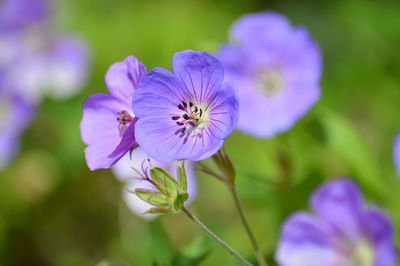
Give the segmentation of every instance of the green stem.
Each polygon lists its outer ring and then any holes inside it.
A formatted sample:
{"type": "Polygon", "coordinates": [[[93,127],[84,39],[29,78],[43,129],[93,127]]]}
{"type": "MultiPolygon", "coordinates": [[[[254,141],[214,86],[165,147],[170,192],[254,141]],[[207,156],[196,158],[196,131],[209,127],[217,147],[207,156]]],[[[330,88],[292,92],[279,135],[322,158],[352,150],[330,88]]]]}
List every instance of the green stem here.
{"type": "Polygon", "coordinates": [[[241,220],[254,249],[258,262],[260,266],[268,266],[262,253],[260,249],[257,241],[254,235],[251,230],[243,211],[243,209],[237,193],[237,191],[234,185],[230,187],[230,191],[234,200],[237,209],[241,220]]]}
{"type": "Polygon", "coordinates": [[[217,236],[211,231],[199,220],[188,210],[184,207],[181,208],[182,212],[194,223],[205,233],[216,242],[226,250],[229,254],[233,256],[237,259],[244,265],[253,266],[253,264],[252,264],[234,250],[227,244],[221,239],[217,236]]]}

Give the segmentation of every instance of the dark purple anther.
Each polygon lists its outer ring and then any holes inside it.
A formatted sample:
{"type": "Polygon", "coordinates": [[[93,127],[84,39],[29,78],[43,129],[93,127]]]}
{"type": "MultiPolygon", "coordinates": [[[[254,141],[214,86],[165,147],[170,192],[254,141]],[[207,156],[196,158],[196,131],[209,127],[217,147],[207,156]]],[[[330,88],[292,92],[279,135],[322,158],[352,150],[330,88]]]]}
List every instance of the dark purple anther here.
{"type": "Polygon", "coordinates": [[[193,103],[191,102],[189,102],[189,106],[192,107],[193,107],[193,103]]]}
{"type": "Polygon", "coordinates": [[[185,133],[186,129],[186,127],[185,127],[181,129],[181,132],[182,134],[185,133]]]}
{"type": "Polygon", "coordinates": [[[189,124],[190,126],[195,127],[195,126],[194,122],[190,121],[189,124]]]}
{"type": "Polygon", "coordinates": [[[178,108],[183,111],[186,109],[180,104],[179,103],[178,108]]]}
{"type": "Polygon", "coordinates": [[[199,108],[195,107],[194,112],[197,113],[198,109],[199,108]]]}
{"type": "Polygon", "coordinates": [[[180,117],[181,116],[172,116],[172,120],[178,120],[180,117]]]}
{"type": "Polygon", "coordinates": [[[200,109],[200,117],[201,117],[203,112],[201,108],[200,109]]]}
{"type": "Polygon", "coordinates": [[[181,122],[176,122],[177,125],[182,126],[185,124],[181,122]]]}
{"type": "Polygon", "coordinates": [[[186,112],[183,116],[184,119],[187,120],[189,119],[188,113],[187,115],[186,112]]]}
{"type": "Polygon", "coordinates": [[[174,134],[176,135],[180,133],[181,131],[181,129],[177,129],[179,130],[176,130],[174,134]]]}
{"type": "Polygon", "coordinates": [[[187,107],[187,103],[183,101],[182,102],[183,105],[186,109],[187,107]]]}

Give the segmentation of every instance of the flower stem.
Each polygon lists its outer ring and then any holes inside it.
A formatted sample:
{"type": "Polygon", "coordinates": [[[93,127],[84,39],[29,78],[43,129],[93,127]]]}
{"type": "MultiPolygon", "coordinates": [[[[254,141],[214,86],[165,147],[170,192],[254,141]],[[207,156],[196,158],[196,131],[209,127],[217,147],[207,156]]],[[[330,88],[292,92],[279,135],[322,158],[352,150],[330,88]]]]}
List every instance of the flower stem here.
{"type": "Polygon", "coordinates": [[[253,264],[252,264],[234,250],[227,244],[221,239],[211,231],[199,220],[188,210],[184,207],[181,208],[182,212],[194,223],[205,233],[216,242],[226,250],[229,254],[233,256],[237,259],[244,265],[253,266],[253,264]]]}
{"type": "Polygon", "coordinates": [[[251,230],[243,211],[243,209],[236,190],[235,186],[233,186],[229,188],[229,189],[232,195],[241,220],[249,238],[253,246],[258,262],[260,266],[268,266],[262,253],[260,249],[257,241],[254,235],[251,230]]]}

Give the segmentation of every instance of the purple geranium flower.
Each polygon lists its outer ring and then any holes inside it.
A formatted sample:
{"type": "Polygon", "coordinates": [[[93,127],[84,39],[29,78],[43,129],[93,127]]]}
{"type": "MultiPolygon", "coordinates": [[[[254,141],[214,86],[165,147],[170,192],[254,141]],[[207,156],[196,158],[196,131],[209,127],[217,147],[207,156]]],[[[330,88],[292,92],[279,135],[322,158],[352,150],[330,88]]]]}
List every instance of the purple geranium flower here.
{"type": "Polygon", "coordinates": [[[156,68],[145,74],[141,81],[133,102],[134,112],[139,119],[136,125],[136,138],[138,143],[146,152],[149,156],[159,161],[166,162],[181,159],[196,161],[204,159],[214,154],[221,146],[225,137],[229,135],[235,126],[238,117],[237,102],[232,86],[226,83],[222,84],[224,75],[223,68],[219,61],[209,54],[204,52],[185,50],[175,54],[173,58],[173,73],[161,68],[156,68]]]}
{"type": "Polygon", "coordinates": [[[396,170],[398,175],[400,175],[400,133],[396,136],[395,140],[393,153],[394,159],[396,170]]]}
{"type": "Polygon", "coordinates": [[[49,9],[47,3],[47,1],[43,0],[2,0],[2,2],[0,5],[0,32],[4,32],[8,31],[19,30],[29,26],[34,23],[38,23],[43,21],[48,18],[49,9]]]}
{"type": "Polygon", "coordinates": [[[224,66],[226,75],[225,80],[234,82],[237,89],[239,103],[239,113],[238,128],[244,132],[259,137],[270,137],[276,133],[286,131],[301,117],[302,117],[317,100],[320,94],[321,56],[317,43],[311,38],[307,30],[301,26],[292,27],[286,17],[274,12],[265,12],[261,13],[246,15],[240,18],[232,27],[230,33],[232,41],[222,46],[216,54],[224,66]]]}
{"type": "Polygon", "coordinates": [[[371,207],[365,207],[361,193],[356,185],[349,179],[341,178],[326,183],[313,194],[311,201],[311,205],[315,213],[299,212],[290,216],[283,226],[280,241],[275,255],[278,263],[285,266],[350,266],[355,265],[370,266],[396,266],[396,253],[393,240],[393,228],[389,219],[381,210],[371,207]]]}
{"type": "MultiPolygon", "coordinates": [[[[154,189],[149,182],[141,180],[137,177],[137,173],[132,169],[141,170],[143,163],[147,164],[148,157],[142,148],[139,147],[132,151],[132,154],[127,154],[118,161],[112,168],[113,173],[118,179],[127,184],[130,190],[133,190],[137,188],[145,188],[151,190],[154,189]]],[[[123,196],[127,205],[132,212],[146,219],[151,219],[159,215],[146,213],[144,213],[154,206],[144,201],[131,192],[124,190],[123,196]]],[[[197,184],[193,164],[193,163],[189,161],[185,163],[185,167],[187,178],[187,190],[189,197],[185,204],[186,206],[192,202],[196,198],[197,192],[197,184]]],[[[169,163],[165,163],[153,160],[151,160],[151,165],[165,169],[168,172],[173,174],[177,173],[177,166],[178,162],[176,161],[169,163]]]]}
{"type": "Polygon", "coordinates": [[[1,7],[0,21],[6,29],[0,29],[0,68],[5,71],[4,86],[9,87],[33,103],[39,102],[44,93],[48,93],[57,98],[66,98],[77,92],[85,82],[87,77],[89,64],[88,48],[83,41],[71,35],[57,32],[53,29],[48,16],[48,7],[46,1],[34,0],[6,0],[1,7]]]}
{"type": "Polygon", "coordinates": [[[7,93],[4,90],[0,89],[0,172],[14,156],[18,149],[19,145],[19,140],[22,133],[27,126],[30,122],[33,116],[34,111],[32,106],[27,103],[20,97],[16,95],[7,93]]]}
{"type": "Polygon", "coordinates": [[[106,84],[110,94],[101,93],[92,95],[86,100],[83,106],[83,117],[80,126],[82,139],[88,146],[85,150],[86,161],[91,170],[102,168],[109,168],[119,160],[124,155],[137,144],[135,138],[134,131],[134,127],[137,120],[135,116],[132,112],[132,98],[136,90],[139,81],[146,71],[144,65],[133,56],[129,56],[124,61],[113,64],[109,69],[106,75],[106,84]]]}

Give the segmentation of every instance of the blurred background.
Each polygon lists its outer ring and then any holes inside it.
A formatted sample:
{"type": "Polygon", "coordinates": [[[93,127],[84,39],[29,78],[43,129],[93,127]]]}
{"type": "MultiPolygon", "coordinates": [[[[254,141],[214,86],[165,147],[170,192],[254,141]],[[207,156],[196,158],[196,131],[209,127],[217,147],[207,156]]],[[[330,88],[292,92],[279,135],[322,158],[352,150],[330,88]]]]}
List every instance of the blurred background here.
{"type": "MultiPolygon", "coordinates": [[[[38,108],[36,116],[22,136],[20,151],[0,174],[0,265],[94,265],[106,259],[112,259],[118,265],[126,265],[122,261],[135,265],[194,265],[190,259],[207,255],[201,265],[237,265],[226,252],[203,236],[199,230],[181,214],[165,215],[149,222],[130,212],[122,197],[123,185],[108,170],[88,171],[83,152],[85,147],[80,138],[79,125],[82,113],[81,104],[92,93],[105,92],[104,75],[110,65],[134,54],[150,69],[159,66],[170,69],[172,53],[185,49],[201,50],[213,53],[220,43],[227,40],[229,26],[242,14],[267,10],[275,10],[287,16],[293,23],[306,26],[320,45],[323,55],[322,97],[314,107],[287,132],[270,139],[257,139],[235,131],[226,141],[225,147],[237,169],[239,193],[249,220],[265,253],[271,261],[282,221],[293,211],[308,209],[308,198],[312,190],[327,179],[340,176],[350,176],[359,182],[367,201],[384,207],[392,218],[396,229],[400,227],[400,182],[397,178],[392,156],[394,138],[400,125],[400,52],[400,2],[387,0],[377,1],[300,1],[162,0],[142,1],[120,0],[54,0],[52,19],[58,29],[76,34],[85,40],[90,48],[91,60],[88,81],[80,93],[66,100],[45,99],[38,108]]],[[[189,208],[207,225],[242,254],[251,258],[252,250],[226,188],[216,180],[198,173],[199,191],[197,198],[189,208]]],[[[396,231],[396,244],[400,245],[400,236],[396,231]]]]}

